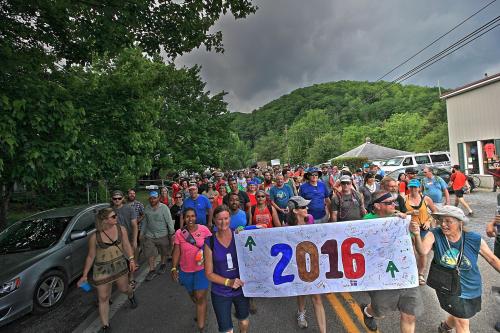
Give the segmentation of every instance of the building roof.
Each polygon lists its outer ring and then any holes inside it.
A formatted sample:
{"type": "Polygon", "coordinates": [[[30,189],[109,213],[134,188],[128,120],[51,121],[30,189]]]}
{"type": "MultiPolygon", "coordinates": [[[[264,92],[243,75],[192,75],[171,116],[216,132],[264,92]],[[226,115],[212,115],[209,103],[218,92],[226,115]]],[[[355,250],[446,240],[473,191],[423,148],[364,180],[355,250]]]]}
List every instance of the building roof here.
{"type": "Polygon", "coordinates": [[[468,84],[450,91],[445,93],[440,96],[441,99],[446,99],[463,93],[468,91],[473,90],[500,80],[500,73],[495,74],[490,76],[486,76],[486,77],[482,79],[468,84]]]}
{"type": "Polygon", "coordinates": [[[392,158],[396,156],[411,154],[411,152],[404,151],[390,148],[374,144],[367,140],[368,141],[359,146],[343,154],[334,158],[357,157],[365,157],[371,160],[383,160],[392,158]]]}

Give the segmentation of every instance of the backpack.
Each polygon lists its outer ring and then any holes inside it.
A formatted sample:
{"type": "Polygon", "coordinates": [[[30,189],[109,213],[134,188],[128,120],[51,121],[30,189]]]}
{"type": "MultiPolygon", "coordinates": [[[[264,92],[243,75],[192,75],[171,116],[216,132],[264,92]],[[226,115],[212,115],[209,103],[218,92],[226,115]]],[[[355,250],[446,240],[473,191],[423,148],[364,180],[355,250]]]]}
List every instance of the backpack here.
{"type": "MultiPolygon", "coordinates": [[[[337,212],[338,214],[337,219],[338,221],[341,216],[341,211],[343,207],[342,202],[343,202],[342,198],[342,194],[340,191],[334,190],[332,194],[332,196],[334,195],[338,198],[339,202],[337,212]]],[[[358,192],[356,190],[352,190],[351,193],[352,201],[357,200],[359,204],[360,208],[360,215],[364,215],[361,213],[361,209],[363,208],[363,203],[358,192]]]]}

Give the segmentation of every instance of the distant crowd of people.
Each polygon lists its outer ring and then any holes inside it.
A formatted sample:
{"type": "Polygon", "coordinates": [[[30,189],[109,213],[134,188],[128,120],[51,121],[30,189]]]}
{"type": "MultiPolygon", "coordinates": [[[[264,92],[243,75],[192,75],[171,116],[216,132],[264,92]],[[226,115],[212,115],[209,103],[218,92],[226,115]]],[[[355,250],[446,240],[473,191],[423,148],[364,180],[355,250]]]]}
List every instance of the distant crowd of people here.
{"type": "MultiPolygon", "coordinates": [[[[137,201],[135,190],[129,189],[126,195],[118,189],[112,193],[110,207],[98,212],[96,223],[97,232],[90,237],[88,257],[79,284],[90,281],[97,287],[102,332],[109,332],[109,301],[112,283],[116,282],[119,290],[127,294],[132,308],[138,305],[134,295],[136,262],[140,253],[146,258],[149,270],[145,279],[149,281],[166,272],[170,261],[171,278],[183,285],[195,307],[197,328],[201,333],[205,330],[208,289],[220,332],[233,332],[232,308],[234,304],[240,332],[248,332],[250,314],[257,311],[256,300],[245,297],[241,288],[245,282],[240,279],[234,233],[250,225],[266,228],[284,227],[344,221],[365,220],[393,216],[411,217],[410,230],[414,244],[420,286],[427,283],[426,273],[429,267],[427,256],[431,249],[434,253],[430,268],[437,266],[459,271],[460,293],[450,294],[436,291],[440,306],[450,315],[438,326],[438,332],[469,332],[469,319],[481,310],[482,282],[477,262],[479,254],[500,273],[500,254],[499,211],[487,227],[487,236],[496,237],[494,253],[478,234],[467,230],[466,225],[473,211],[463,197],[468,190],[467,176],[457,166],[453,166],[449,185],[440,177],[433,174],[430,167],[423,167],[423,176],[417,177],[418,169],[408,168],[396,179],[388,176],[376,165],[367,164],[351,172],[350,168],[325,165],[321,167],[291,167],[258,168],[229,172],[218,170],[198,176],[177,179],[169,188],[150,191],[147,205],[137,201]],[[455,202],[452,206],[448,186],[454,190],[455,202]]],[[[392,311],[400,311],[400,332],[415,332],[416,317],[424,311],[419,287],[406,289],[369,291],[371,304],[360,304],[366,327],[373,332],[378,329],[377,320],[392,311]]],[[[316,319],[320,332],[326,332],[326,318],[321,295],[311,295],[316,319]]],[[[304,328],[308,327],[305,306],[306,296],[297,296],[297,326],[304,328]]],[[[496,328],[500,332],[500,322],[496,328]]]]}

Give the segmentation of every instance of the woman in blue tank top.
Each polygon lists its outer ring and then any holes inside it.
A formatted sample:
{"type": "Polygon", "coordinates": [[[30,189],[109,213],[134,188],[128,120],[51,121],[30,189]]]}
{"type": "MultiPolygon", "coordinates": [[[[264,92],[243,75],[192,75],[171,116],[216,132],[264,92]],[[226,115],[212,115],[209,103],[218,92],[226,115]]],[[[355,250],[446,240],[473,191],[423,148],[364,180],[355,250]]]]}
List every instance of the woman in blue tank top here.
{"type": "Polygon", "coordinates": [[[496,258],[484,240],[476,233],[463,230],[463,224],[469,220],[460,208],[448,205],[439,208],[438,212],[432,213],[437,221],[439,226],[427,233],[423,239],[421,237],[418,222],[412,222],[410,228],[415,240],[415,246],[419,255],[427,255],[432,248],[434,252],[433,262],[447,268],[456,267],[463,241],[463,254],[459,265],[461,292],[460,296],[452,296],[436,291],[441,308],[450,314],[446,320],[439,325],[438,331],[442,333],[452,332],[453,328],[459,333],[469,333],[469,319],[481,310],[481,303],[482,285],[480,272],[477,263],[479,253],[490,265],[500,272],[500,259],[496,258]]]}
{"type": "Polygon", "coordinates": [[[236,317],[239,321],[239,331],[245,333],[248,331],[249,321],[249,299],[243,295],[242,287],[244,283],[239,278],[239,270],[235,242],[233,232],[230,227],[230,213],[229,208],[225,205],[220,205],[214,211],[214,218],[217,231],[214,235],[206,239],[205,246],[205,273],[209,281],[212,281],[211,294],[212,303],[217,320],[219,332],[233,332],[233,327],[231,313],[233,303],[236,310],[236,317]]]}

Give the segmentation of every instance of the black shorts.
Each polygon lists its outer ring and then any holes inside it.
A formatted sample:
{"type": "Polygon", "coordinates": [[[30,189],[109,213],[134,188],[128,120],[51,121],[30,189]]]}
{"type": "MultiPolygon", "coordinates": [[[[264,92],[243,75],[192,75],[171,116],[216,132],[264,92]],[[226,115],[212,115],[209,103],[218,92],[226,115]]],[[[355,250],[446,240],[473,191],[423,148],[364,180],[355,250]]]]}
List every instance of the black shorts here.
{"type": "Polygon", "coordinates": [[[467,299],[461,298],[457,296],[451,296],[436,292],[441,308],[451,315],[458,318],[465,319],[470,319],[477,313],[481,310],[481,297],[471,299],[467,299]]]}
{"type": "Polygon", "coordinates": [[[500,235],[498,235],[494,243],[494,253],[499,259],[500,257],[500,235]]]}
{"type": "Polygon", "coordinates": [[[464,192],[463,189],[457,189],[459,190],[454,190],[454,193],[457,198],[462,198],[464,196],[464,192]]]}

